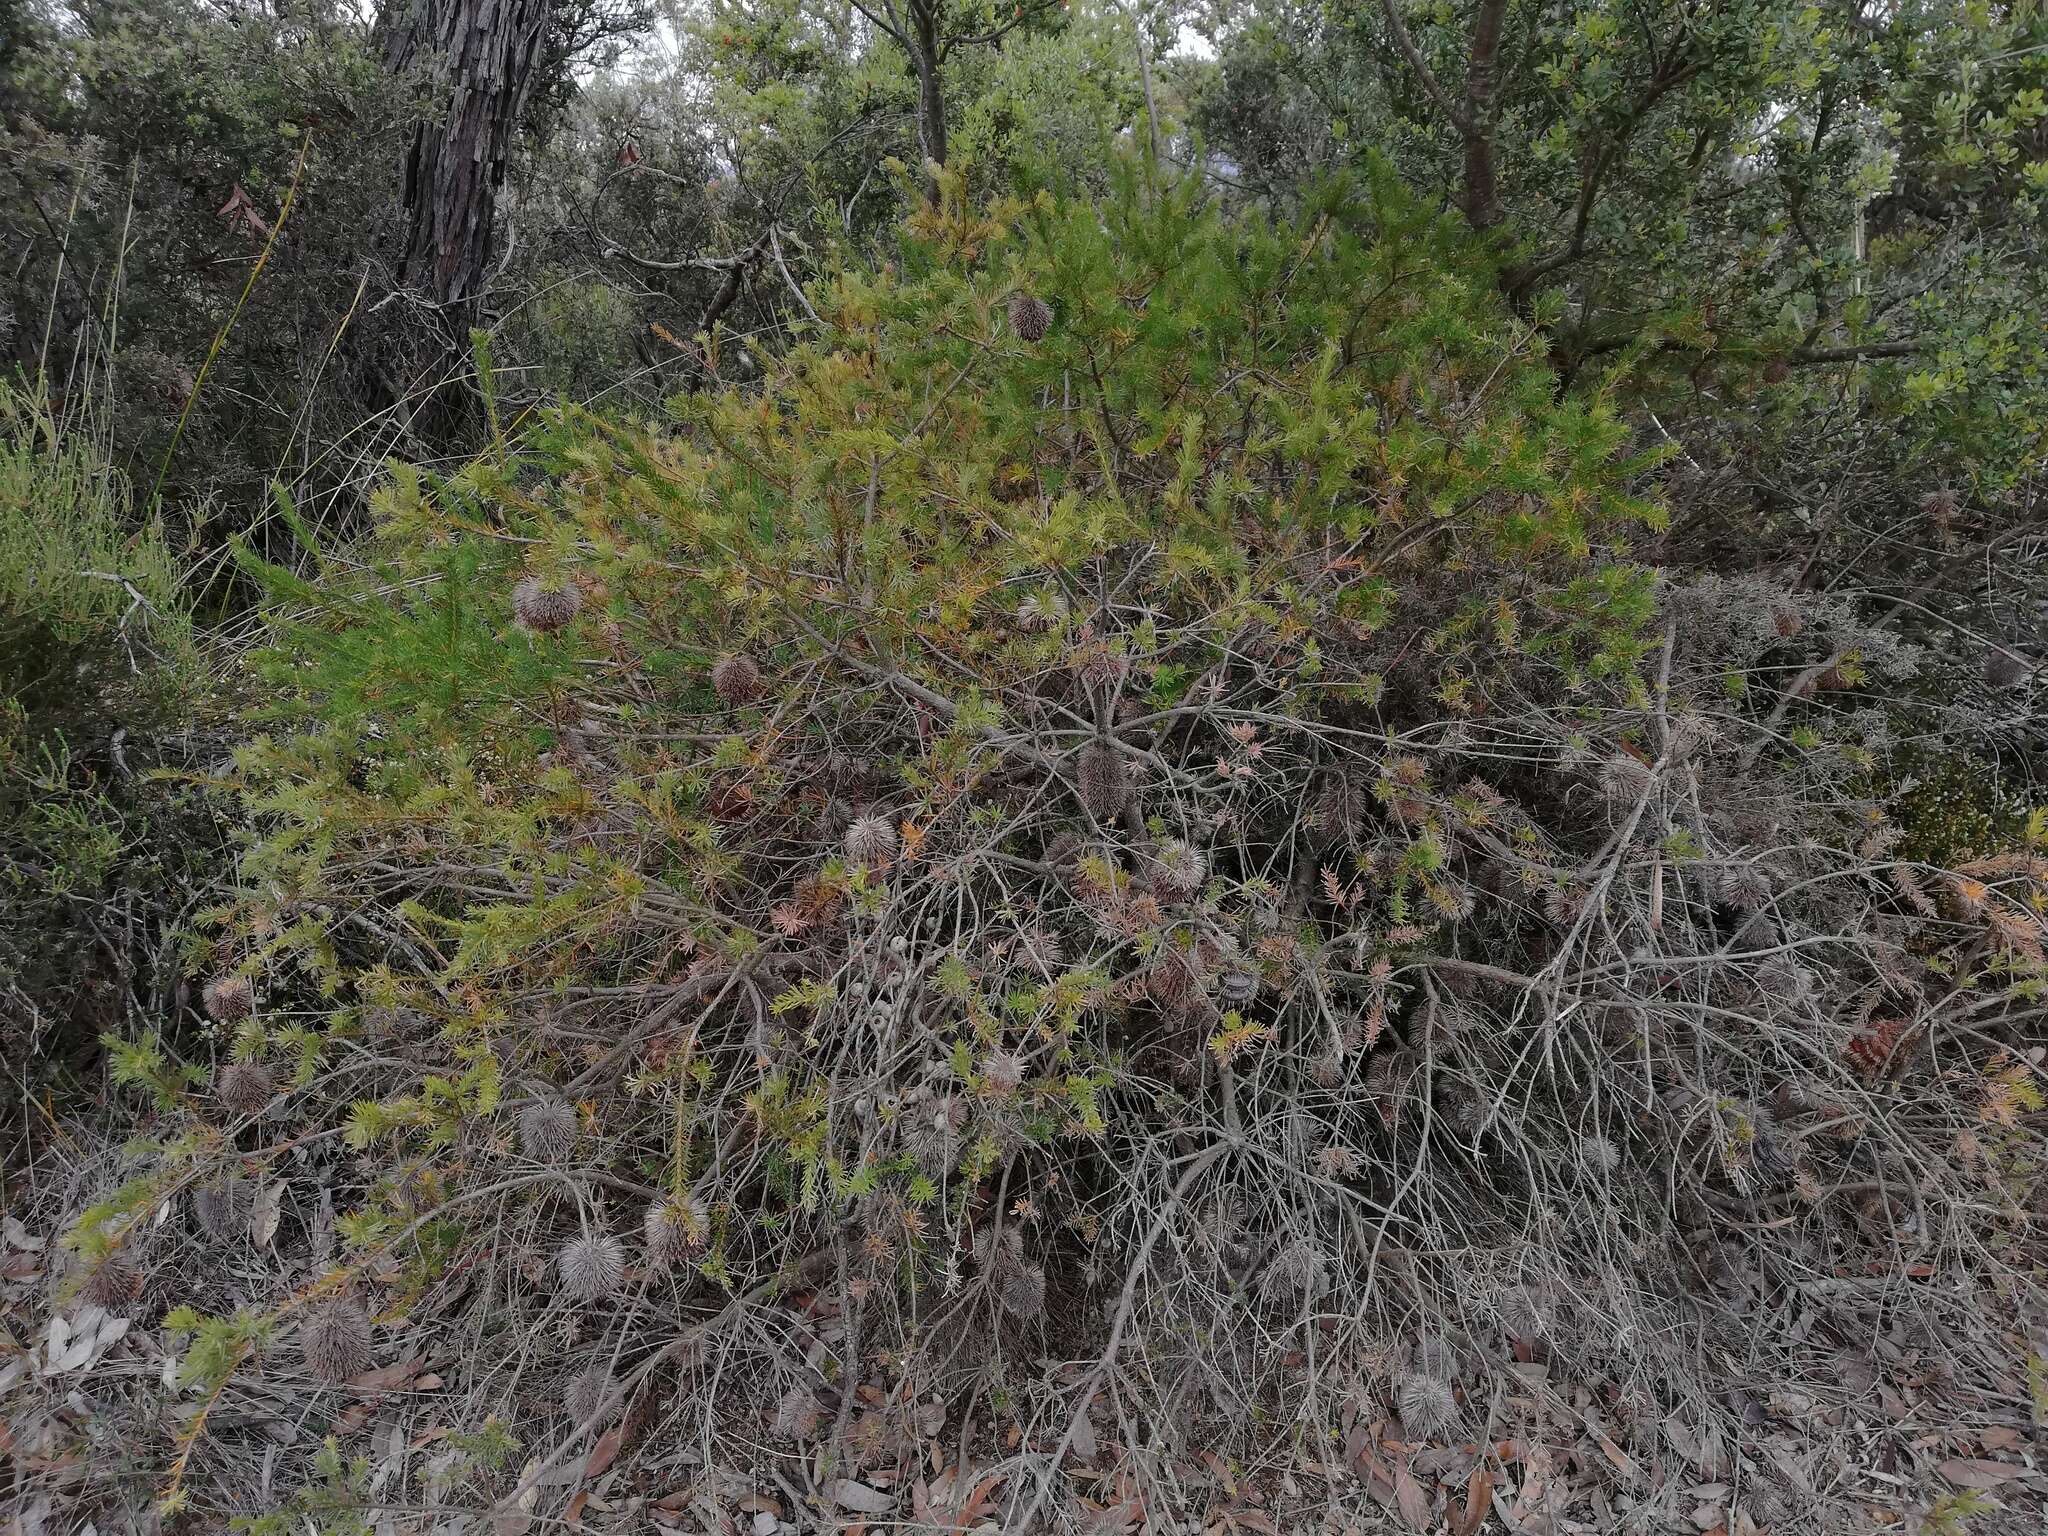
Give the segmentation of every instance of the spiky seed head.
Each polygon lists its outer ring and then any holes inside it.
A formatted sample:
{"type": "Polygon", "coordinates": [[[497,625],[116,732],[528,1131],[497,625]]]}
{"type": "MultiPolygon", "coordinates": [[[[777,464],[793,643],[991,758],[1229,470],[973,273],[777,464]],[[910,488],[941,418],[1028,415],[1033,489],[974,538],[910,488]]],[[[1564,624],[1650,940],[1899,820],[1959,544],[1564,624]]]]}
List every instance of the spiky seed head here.
{"type": "Polygon", "coordinates": [[[1960,498],[1953,489],[1937,488],[1923,494],[1919,501],[1920,512],[1940,529],[1946,529],[1952,524],[1960,508],[1960,498]]]}
{"type": "Polygon", "coordinates": [[[315,1378],[332,1382],[341,1382],[369,1370],[373,1362],[371,1319],[361,1305],[344,1297],[312,1307],[301,1324],[300,1345],[305,1367],[315,1378]]]}
{"type": "Polygon", "coordinates": [[[1332,1142],[1318,1149],[1315,1160],[1315,1167],[1321,1176],[1332,1179],[1348,1179],[1358,1176],[1362,1165],[1357,1153],[1351,1148],[1332,1142]]]}
{"type": "Polygon", "coordinates": [[[713,665],[710,675],[711,684],[721,701],[731,706],[744,705],[759,697],[764,686],[760,666],[746,653],[734,653],[722,657],[713,665]]]}
{"type": "Polygon", "coordinates": [[[1315,1246],[1302,1238],[1296,1237],[1283,1244],[1275,1254],[1264,1286],[1268,1292],[1294,1297],[1313,1293],[1322,1274],[1325,1262],[1323,1256],[1315,1246]]]}
{"type": "Polygon", "coordinates": [[[1079,755],[1076,778],[1079,795],[1089,812],[1099,820],[1108,821],[1121,816],[1130,801],[1132,788],[1129,770],[1121,754],[1104,742],[1094,740],[1084,747],[1079,755]]]}
{"type": "Polygon", "coordinates": [[[1197,979],[1189,958],[1177,951],[1169,951],[1158,958],[1144,973],[1144,987],[1147,995],[1161,1010],[1172,1013],[1183,1013],[1190,1010],[1199,991],[1197,979]]]}
{"type": "Polygon", "coordinates": [[[2028,658],[2004,646],[1994,645],[1986,649],[1983,661],[1983,673],[1985,680],[1990,686],[2003,689],[2021,686],[2027,681],[2034,668],[2028,658]]]}
{"type": "Polygon", "coordinates": [[[1309,1068],[1311,1079],[1320,1087],[1327,1089],[1337,1087],[1344,1080],[1344,1064],[1342,1056],[1332,1049],[1320,1053],[1311,1060],[1309,1068]]]}
{"type": "Polygon", "coordinates": [[[1651,777],[1650,767],[1631,754],[1617,751],[1605,760],[1599,773],[1599,786],[1602,793],[1610,802],[1619,805],[1640,801],[1649,788],[1651,777]]]}
{"type": "Polygon", "coordinates": [[[1005,1051],[993,1051],[983,1060],[982,1075],[989,1092],[995,1097],[1006,1097],[1015,1092],[1022,1082],[1024,1073],[1023,1063],[1015,1054],[1005,1051]]]}
{"type": "Polygon", "coordinates": [[[1199,892],[1207,874],[1206,860],[1201,852],[1181,839],[1166,839],[1154,847],[1147,864],[1147,872],[1155,889],[1170,900],[1187,901],[1199,892]]]}
{"type": "Polygon", "coordinates": [[[809,1388],[799,1385],[789,1389],[779,1401],[774,1422],[774,1433],[780,1438],[807,1442],[817,1435],[821,1420],[821,1410],[817,1397],[809,1388]]]}
{"type": "Polygon", "coordinates": [[[112,1250],[97,1264],[86,1278],[78,1293],[82,1300],[110,1312],[132,1303],[141,1293],[144,1282],[144,1270],[137,1256],[126,1248],[112,1250]]]}
{"type": "Polygon", "coordinates": [[[1622,1162],[1620,1150],[1612,1140],[1603,1135],[1589,1135],[1580,1140],[1581,1156],[1589,1167],[1599,1174],[1610,1175],[1618,1170],[1622,1162]]]}
{"type": "Polygon", "coordinates": [[[703,1248],[709,1234],[709,1217],[702,1202],[691,1194],[651,1203],[644,1217],[644,1237],[650,1260],[659,1269],[670,1269],[686,1263],[703,1248]]]}
{"type": "Polygon", "coordinates": [[[580,1425],[595,1422],[612,1394],[613,1384],[609,1371],[602,1364],[593,1364],[578,1373],[570,1382],[564,1394],[564,1406],[571,1424],[580,1425]]]}
{"type": "Polygon", "coordinates": [[[1088,687],[1100,694],[1110,694],[1120,688],[1129,676],[1130,660],[1124,652],[1106,643],[1093,642],[1076,651],[1074,660],[1079,676],[1088,687]]]}
{"type": "Polygon", "coordinates": [[[276,1089],[273,1075],[267,1067],[258,1062],[232,1062],[220,1067],[215,1079],[215,1094],[225,1108],[238,1115],[255,1116],[268,1107],[275,1095],[276,1089]]]}
{"type": "Polygon", "coordinates": [[[1410,1371],[1402,1376],[1398,1390],[1398,1407],[1403,1424],[1413,1434],[1432,1438],[1442,1434],[1457,1422],[1458,1412],[1454,1391],[1448,1381],[1436,1376],[1410,1371]]]}
{"type": "Polygon", "coordinates": [[[1029,634],[1044,633],[1056,627],[1065,619],[1066,607],[1064,600],[1056,595],[1049,598],[1037,593],[1029,593],[1021,600],[1015,614],[1015,622],[1021,632],[1029,634]]]}
{"type": "Polygon", "coordinates": [[[1515,1284],[1504,1288],[1495,1299],[1504,1330],[1512,1337],[1526,1340],[1541,1337],[1548,1328],[1548,1310],[1542,1298],[1527,1285],[1515,1284]]]}
{"type": "Polygon", "coordinates": [[[550,634],[563,630],[576,618],[583,604],[582,592],[572,583],[552,583],[535,576],[524,579],[515,586],[512,594],[515,617],[522,626],[537,633],[550,634]]]}
{"type": "Polygon", "coordinates": [[[898,850],[899,840],[896,830],[886,816],[870,814],[855,819],[848,827],[844,837],[844,846],[849,859],[857,865],[868,866],[886,864],[894,858],[898,850]]]}
{"type": "Polygon", "coordinates": [[[229,1174],[197,1186],[192,1193],[192,1209],[198,1225],[210,1237],[217,1241],[226,1241],[247,1233],[251,1203],[251,1193],[247,1181],[237,1175],[229,1174]]]}
{"type": "Polygon", "coordinates": [[[1019,339],[1028,343],[1037,343],[1047,334],[1053,317],[1050,307],[1043,301],[1028,291],[1020,289],[1010,296],[1007,306],[1009,324],[1013,332],[1019,339]]]}
{"type": "Polygon", "coordinates": [[[615,1294],[623,1283],[626,1267],[624,1246],[610,1234],[576,1238],[564,1245],[557,1256],[557,1270],[564,1292],[575,1301],[592,1302],[615,1294]]]}
{"type": "Polygon", "coordinates": [[[1719,894],[1725,904],[1740,911],[1757,912],[1770,902],[1772,891],[1771,883],[1765,871],[1755,864],[1741,864],[1726,870],[1719,880],[1719,894]]]}
{"type": "Polygon", "coordinates": [[[1479,1097],[1461,1086],[1453,1085],[1442,1091],[1437,1098],[1438,1112],[1457,1135],[1469,1137],[1478,1133],[1485,1118],[1485,1108],[1479,1097]]]}
{"type": "Polygon", "coordinates": [[[249,1018],[254,1012],[254,985],[248,977],[232,973],[219,976],[208,982],[203,990],[203,1001],[206,1013],[218,1023],[236,1023],[249,1018]]]}
{"type": "Polygon", "coordinates": [[[564,1101],[550,1096],[533,1099],[522,1108],[517,1122],[522,1153],[536,1162],[564,1162],[573,1151],[579,1127],[576,1111],[564,1101]]]}
{"type": "Polygon", "coordinates": [[[1046,1278],[1043,1268],[1035,1264],[1019,1263],[1004,1270],[997,1283],[997,1298],[1005,1310],[1019,1319],[1031,1319],[1043,1312],[1046,1298],[1046,1278]]]}

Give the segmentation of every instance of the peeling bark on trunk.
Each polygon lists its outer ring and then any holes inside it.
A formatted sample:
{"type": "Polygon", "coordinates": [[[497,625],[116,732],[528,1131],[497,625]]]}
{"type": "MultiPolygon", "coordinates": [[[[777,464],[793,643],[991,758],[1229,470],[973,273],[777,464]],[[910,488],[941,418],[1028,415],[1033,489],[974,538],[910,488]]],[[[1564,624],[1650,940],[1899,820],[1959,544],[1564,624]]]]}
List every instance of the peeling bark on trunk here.
{"type": "Polygon", "coordinates": [[[493,254],[498,198],[552,19],[555,0],[413,0],[386,35],[385,62],[397,74],[427,59],[438,112],[416,127],[405,166],[406,238],[397,265],[399,279],[442,307],[458,333],[471,323],[493,254]]]}

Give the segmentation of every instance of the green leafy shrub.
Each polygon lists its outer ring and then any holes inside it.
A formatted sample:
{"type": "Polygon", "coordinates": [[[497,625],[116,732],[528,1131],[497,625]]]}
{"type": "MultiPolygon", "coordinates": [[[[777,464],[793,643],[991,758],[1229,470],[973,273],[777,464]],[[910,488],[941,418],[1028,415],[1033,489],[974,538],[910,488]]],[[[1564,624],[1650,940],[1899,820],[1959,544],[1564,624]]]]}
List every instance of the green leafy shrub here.
{"type": "MultiPolygon", "coordinates": [[[[1291,223],[1223,219],[1189,183],[1149,197],[1127,183],[1103,204],[940,202],[912,218],[893,261],[819,285],[817,330],[745,389],[680,399],[670,421],[625,427],[570,408],[449,475],[394,469],[371,548],[291,572],[247,558],[271,596],[271,734],[241,750],[237,774],[264,832],[196,962],[217,978],[215,1066],[275,1063],[284,1089],[261,1113],[351,1151],[310,1289],[365,1285],[380,1317],[443,1330],[475,1371],[461,1417],[532,1453],[526,1473],[478,1473],[477,1506],[510,1506],[614,1406],[673,1389],[699,1437],[734,1436],[799,1477],[888,1459],[900,1431],[854,1406],[853,1383],[953,1413],[968,1396],[1047,1452],[1007,1518],[1025,1529],[1094,1392],[1111,1379],[1199,1445],[1253,1444],[1281,1425],[1335,1433],[1334,1392],[1376,1394],[1421,1438],[1476,1432],[1514,1346],[1567,1352],[1652,1417],[1706,1392],[1700,1360],[1768,1337],[1791,1377],[1826,1377],[1835,1343],[1740,1310],[1828,1255],[1845,1317],[1880,1307],[1905,1220],[1959,1308],[2035,1290],[1978,1239],[2024,1226],[2008,1177],[1927,1150],[1968,1129],[1975,1106],[1912,1043],[1969,1020],[1963,1058],[1989,1073],[2000,1011],[2039,983],[2045,862],[2020,856],[1965,876],[1892,858],[1899,832],[1858,789],[1886,745],[1822,672],[1896,680],[1918,659],[1839,600],[1655,570],[1653,469],[1598,380],[1566,392],[1470,239],[1381,186],[1325,190],[1291,223]],[[793,1351],[788,1293],[829,1290],[845,1332],[793,1351]],[[837,1396],[850,1432],[813,1460],[822,1404],[837,1396]]],[[[137,1078],[183,1107],[193,1168],[276,1145],[158,1061],[137,1078]]],[[[234,1310],[226,1288],[199,1273],[187,1323],[234,1310]]]]}

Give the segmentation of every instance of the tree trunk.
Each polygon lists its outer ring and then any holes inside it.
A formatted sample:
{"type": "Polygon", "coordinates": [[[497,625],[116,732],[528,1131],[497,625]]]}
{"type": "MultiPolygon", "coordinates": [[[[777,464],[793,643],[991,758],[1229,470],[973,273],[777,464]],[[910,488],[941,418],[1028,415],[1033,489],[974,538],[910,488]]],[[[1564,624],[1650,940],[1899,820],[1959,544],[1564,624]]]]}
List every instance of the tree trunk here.
{"type": "Polygon", "coordinates": [[[385,62],[394,73],[403,73],[426,59],[438,114],[417,124],[406,162],[403,195],[407,218],[406,241],[397,265],[399,280],[443,307],[447,321],[461,332],[471,323],[491,259],[498,196],[552,22],[554,0],[400,0],[407,7],[385,36],[385,62]]]}
{"type": "MultiPolygon", "coordinates": [[[[908,10],[911,32],[911,55],[918,82],[918,122],[926,158],[940,165],[945,163],[947,152],[947,131],[936,4],[933,0],[910,0],[908,10]]],[[[934,199],[939,195],[935,178],[932,185],[934,199]]]]}

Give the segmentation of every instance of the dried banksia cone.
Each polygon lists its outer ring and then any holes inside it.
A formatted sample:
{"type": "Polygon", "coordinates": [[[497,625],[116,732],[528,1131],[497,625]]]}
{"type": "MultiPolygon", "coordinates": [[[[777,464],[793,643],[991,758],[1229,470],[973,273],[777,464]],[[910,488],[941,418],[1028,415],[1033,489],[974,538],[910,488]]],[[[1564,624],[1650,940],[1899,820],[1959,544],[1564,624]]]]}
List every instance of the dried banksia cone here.
{"type": "Polygon", "coordinates": [[[657,1268],[668,1269],[686,1263],[703,1248],[709,1233],[709,1219],[702,1203],[692,1195],[664,1199],[649,1206],[644,1217],[644,1237],[650,1260],[657,1268]]]}
{"type": "Polygon", "coordinates": [[[1130,800],[1132,789],[1129,772],[1121,754],[1105,742],[1095,741],[1082,748],[1077,765],[1076,782],[1080,797],[1090,813],[1099,820],[1112,820],[1122,815],[1130,800]]]}
{"type": "Polygon", "coordinates": [[[758,663],[742,652],[721,657],[713,666],[710,673],[711,683],[720,700],[731,706],[743,705],[759,697],[763,689],[763,678],[758,663]]]}
{"type": "Polygon", "coordinates": [[[578,1118],[574,1109],[562,1100],[548,1097],[534,1100],[522,1108],[518,1121],[519,1137],[523,1154],[536,1161],[557,1162],[566,1160],[573,1150],[579,1127],[578,1118]]]}
{"type": "Polygon", "coordinates": [[[198,1225],[209,1237],[223,1242],[246,1233],[250,1214],[251,1196],[247,1181],[238,1176],[230,1174],[198,1186],[192,1191],[192,1209],[198,1225]]]}
{"type": "Polygon", "coordinates": [[[515,617],[522,626],[537,633],[548,634],[559,632],[570,624],[581,610],[583,599],[581,591],[571,583],[554,584],[536,576],[524,579],[514,587],[512,597],[515,617]]]}
{"type": "Polygon", "coordinates": [[[1158,844],[1148,859],[1146,871],[1154,888],[1169,900],[1186,901],[1199,892],[1207,874],[1206,861],[1202,853],[1187,842],[1177,839],[1168,839],[1158,844]]]}
{"type": "Polygon", "coordinates": [[[585,1302],[594,1301],[616,1293],[624,1280],[626,1264],[623,1244],[608,1234],[575,1239],[565,1245],[557,1256],[557,1269],[564,1291],[573,1299],[585,1302]]]}
{"type": "Polygon", "coordinates": [[[1162,955],[1144,974],[1144,990],[1154,1004],[1167,1013],[1180,1013],[1190,1011],[1199,992],[1198,980],[1188,958],[1177,951],[1170,951],[1162,955]]]}
{"type": "Polygon", "coordinates": [[[1940,528],[1946,529],[1953,521],[1960,508],[1960,498],[1954,490],[1946,488],[1937,488],[1924,493],[1920,499],[1919,506],[1921,513],[1940,528]]]}
{"type": "Polygon", "coordinates": [[[1988,685],[1998,688],[2010,688],[2020,686],[2027,681],[2033,669],[2029,659],[2005,647],[1994,645],[1986,650],[1983,663],[1983,675],[1988,685]]]}
{"type": "Polygon", "coordinates": [[[202,994],[205,1010],[210,1017],[221,1023],[237,1023],[250,1017],[254,1010],[253,984],[248,977],[237,974],[228,974],[217,977],[206,984],[202,994]]]}
{"type": "Polygon", "coordinates": [[[885,815],[871,814],[858,818],[849,825],[844,836],[844,847],[849,858],[856,864],[866,866],[886,863],[893,859],[899,847],[898,834],[885,815]]]}
{"type": "Polygon", "coordinates": [[[983,1062],[982,1075],[989,1092],[994,1096],[1005,1097],[1017,1090],[1023,1079],[1023,1064],[1015,1054],[1004,1051],[990,1052],[983,1062]]]}
{"type": "Polygon", "coordinates": [[[1010,296],[1007,306],[1009,324],[1014,334],[1024,342],[1037,343],[1048,333],[1052,319],[1052,310],[1041,299],[1021,288],[1010,296]]]}
{"type": "Polygon", "coordinates": [[[215,1094],[222,1104],[233,1113],[249,1117],[259,1114],[272,1102],[276,1089],[272,1073],[263,1064],[252,1062],[234,1062],[221,1067],[215,1077],[215,1094]]]}
{"type": "Polygon", "coordinates": [[[140,1295],[144,1281],[143,1269],[137,1257],[126,1249],[116,1249],[106,1255],[86,1278],[78,1293],[81,1300],[110,1312],[128,1304],[140,1295]]]}
{"type": "Polygon", "coordinates": [[[609,1372],[603,1365],[592,1365],[580,1372],[571,1380],[564,1394],[564,1406],[572,1425],[580,1425],[596,1421],[612,1393],[613,1383],[609,1372]]]}
{"type": "Polygon", "coordinates": [[[1021,1263],[1004,1268],[997,1282],[997,1296],[1002,1307],[1016,1318],[1027,1319],[1038,1316],[1044,1309],[1046,1293],[1046,1278],[1042,1266],[1021,1263]]]}
{"type": "Polygon", "coordinates": [[[796,1386],[788,1390],[779,1401],[774,1421],[774,1433],[780,1438],[804,1441],[814,1438],[820,1426],[821,1411],[817,1396],[806,1387],[796,1386]]]}
{"type": "Polygon", "coordinates": [[[344,1381],[369,1369],[373,1362],[371,1321],[361,1305],[351,1300],[341,1299],[314,1306],[301,1324],[300,1341],[302,1356],[308,1372],[319,1379],[335,1382],[344,1381]]]}
{"type": "Polygon", "coordinates": [[[1233,1008],[1241,1007],[1251,1002],[1256,996],[1259,984],[1259,976],[1254,970],[1234,968],[1224,972],[1219,980],[1219,997],[1225,1006],[1233,1008]]]}
{"type": "Polygon", "coordinates": [[[1449,1383],[1438,1376],[1411,1371],[1402,1377],[1398,1390],[1398,1407],[1404,1426],[1413,1434],[1428,1437],[1440,1435],[1456,1423],[1458,1415],[1454,1391],[1449,1383]]]}

